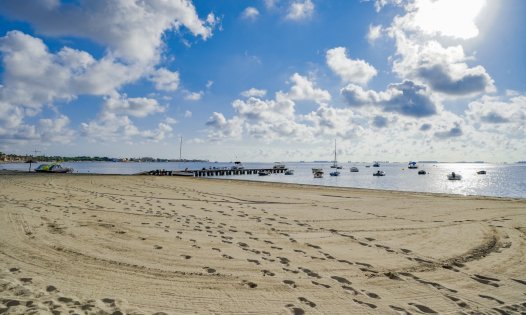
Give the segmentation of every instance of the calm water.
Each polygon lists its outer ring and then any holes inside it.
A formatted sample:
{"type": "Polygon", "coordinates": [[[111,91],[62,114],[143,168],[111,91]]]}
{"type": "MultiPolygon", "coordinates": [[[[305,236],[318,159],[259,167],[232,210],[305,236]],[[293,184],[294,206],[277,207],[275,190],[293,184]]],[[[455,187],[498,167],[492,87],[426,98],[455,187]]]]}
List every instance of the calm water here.
{"type": "MultiPolygon", "coordinates": [[[[408,191],[490,196],[526,198],[526,164],[487,164],[453,163],[419,164],[419,168],[427,171],[427,175],[417,175],[418,170],[407,169],[407,164],[391,163],[382,165],[378,168],[366,168],[364,163],[342,164],[343,168],[339,177],[328,176],[331,169],[329,163],[286,163],[287,167],[295,170],[295,175],[287,176],[283,174],[274,174],[267,176],[250,175],[226,176],[221,178],[232,178],[244,180],[250,180],[332,186],[408,191]],[[321,168],[326,172],[324,178],[318,179],[313,178],[311,170],[312,167],[321,168]],[[453,171],[462,175],[462,181],[448,181],[446,175],[453,171]],[[384,170],[387,176],[379,177],[371,175],[378,170],[384,170]],[[358,166],[359,173],[350,173],[350,166],[358,166]],[[482,176],[475,173],[479,170],[486,170],[487,174],[482,176]]],[[[214,167],[232,167],[232,163],[123,163],[101,162],[77,162],[75,163],[63,163],[62,165],[74,168],[76,173],[128,174],[157,169],[173,170],[186,168],[195,169],[214,167]]],[[[0,169],[19,170],[28,170],[28,164],[20,163],[0,164],[0,169]]],[[[245,168],[270,168],[273,164],[267,163],[244,163],[245,168]]]]}

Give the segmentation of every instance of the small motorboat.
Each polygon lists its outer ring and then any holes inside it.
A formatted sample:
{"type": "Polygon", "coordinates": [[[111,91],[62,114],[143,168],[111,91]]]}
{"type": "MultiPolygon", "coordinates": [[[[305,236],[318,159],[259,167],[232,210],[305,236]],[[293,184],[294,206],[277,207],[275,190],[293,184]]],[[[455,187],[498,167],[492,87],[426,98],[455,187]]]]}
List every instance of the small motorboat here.
{"type": "Polygon", "coordinates": [[[380,166],[379,162],[374,162],[373,167],[380,167],[380,166]]]}
{"type": "Polygon", "coordinates": [[[44,173],[70,173],[74,172],[72,168],[63,167],[59,164],[57,163],[54,163],[50,164],[42,164],[38,166],[35,170],[35,172],[44,173]]]}
{"type": "Polygon", "coordinates": [[[351,167],[350,170],[350,172],[359,172],[359,169],[356,167],[351,167]]]}
{"type": "Polygon", "coordinates": [[[284,171],[286,172],[283,174],[288,175],[294,175],[294,170],[291,169],[291,170],[284,171]]]}
{"type": "Polygon", "coordinates": [[[322,172],[323,174],[323,170],[320,168],[312,168],[312,173],[315,174],[317,172],[322,172]]]}
{"type": "Polygon", "coordinates": [[[370,165],[367,165],[364,167],[369,168],[370,168],[370,165]]]}
{"type": "Polygon", "coordinates": [[[381,170],[377,171],[376,173],[373,173],[373,176],[385,176],[385,172],[383,171],[379,171],[381,170]]]}
{"type": "Polygon", "coordinates": [[[330,176],[339,176],[340,174],[340,172],[338,171],[333,171],[335,172],[330,172],[330,176]]]}
{"type": "Polygon", "coordinates": [[[275,162],[274,167],[273,165],[273,169],[285,169],[286,167],[287,166],[283,163],[279,162],[275,162]]]}
{"type": "Polygon", "coordinates": [[[324,172],[320,170],[315,172],[314,173],[314,178],[323,178],[324,172]]]}
{"type": "Polygon", "coordinates": [[[418,169],[418,164],[417,166],[416,162],[409,162],[408,167],[408,169],[418,169]]]}
{"type": "Polygon", "coordinates": [[[418,173],[418,175],[423,175],[427,174],[425,170],[419,170],[418,173]]]}
{"type": "Polygon", "coordinates": [[[477,171],[477,174],[481,175],[485,175],[486,173],[486,171],[484,170],[479,170],[481,171],[477,171]]]}
{"type": "Polygon", "coordinates": [[[448,180],[461,180],[462,178],[463,177],[459,174],[457,174],[454,172],[451,173],[447,175],[448,180]]]}
{"type": "Polygon", "coordinates": [[[264,171],[259,171],[258,174],[260,176],[267,176],[271,174],[271,172],[266,170],[262,170],[264,171]]]}

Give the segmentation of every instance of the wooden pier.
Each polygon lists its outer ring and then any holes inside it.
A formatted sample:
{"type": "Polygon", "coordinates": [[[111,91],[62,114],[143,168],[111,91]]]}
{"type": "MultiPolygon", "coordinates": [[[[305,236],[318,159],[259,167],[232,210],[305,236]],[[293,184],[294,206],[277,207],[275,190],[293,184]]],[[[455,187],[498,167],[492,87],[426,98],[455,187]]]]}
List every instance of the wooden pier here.
{"type": "Polygon", "coordinates": [[[157,170],[147,171],[138,174],[141,175],[164,176],[181,176],[202,177],[221,176],[244,175],[252,175],[257,174],[260,172],[268,172],[273,174],[286,172],[289,169],[285,168],[259,168],[257,169],[212,169],[190,170],[179,171],[157,170]]]}

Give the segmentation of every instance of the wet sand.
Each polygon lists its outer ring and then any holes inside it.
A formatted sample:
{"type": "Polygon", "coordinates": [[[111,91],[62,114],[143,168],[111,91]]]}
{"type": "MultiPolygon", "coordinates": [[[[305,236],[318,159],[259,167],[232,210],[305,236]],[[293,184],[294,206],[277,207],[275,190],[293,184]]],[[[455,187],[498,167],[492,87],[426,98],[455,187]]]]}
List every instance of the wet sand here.
{"type": "Polygon", "coordinates": [[[253,313],[266,314],[403,314],[462,313],[509,314],[526,312],[526,200],[522,200],[335,188],[252,182],[169,177],[26,174],[2,173],[0,177],[0,313],[109,314],[183,314],[194,313],[239,314],[253,313]]]}

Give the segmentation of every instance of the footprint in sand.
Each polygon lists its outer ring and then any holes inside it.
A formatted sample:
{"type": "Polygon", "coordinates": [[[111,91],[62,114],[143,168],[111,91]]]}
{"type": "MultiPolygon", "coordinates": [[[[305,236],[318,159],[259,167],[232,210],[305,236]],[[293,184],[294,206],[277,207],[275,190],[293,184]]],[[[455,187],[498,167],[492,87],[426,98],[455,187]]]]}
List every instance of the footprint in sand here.
{"type": "Polygon", "coordinates": [[[414,303],[408,303],[409,305],[413,306],[419,310],[420,311],[427,314],[437,314],[437,312],[430,308],[424,305],[422,305],[414,303]]]}
{"type": "Polygon", "coordinates": [[[316,305],[314,302],[310,301],[307,299],[303,297],[299,297],[298,300],[303,303],[313,308],[317,306],[316,305]]]}
{"type": "Polygon", "coordinates": [[[355,299],[353,299],[353,301],[361,305],[365,305],[373,309],[377,308],[377,305],[370,303],[365,302],[355,299]]]}
{"type": "Polygon", "coordinates": [[[243,285],[248,287],[251,288],[256,288],[257,286],[257,284],[253,282],[244,280],[242,282],[243,285]]]}
{"type": "Polygon", "coordinates": [[[305,314],[305,311],[302,309],[298,307],[296,307],[292,304],[288,304],[284,306],[286,307],[293,313],[291,314],[297,315],[301,315],[305,314]]]}
{"type": "Polygon", "coordinates": [[[316,281],[312,281],[311,280],[312,284],[319,286],[321,286],[327,289],[330,288],[331,288],[331,286],[326,284],[320,283],[316,281]]]}

